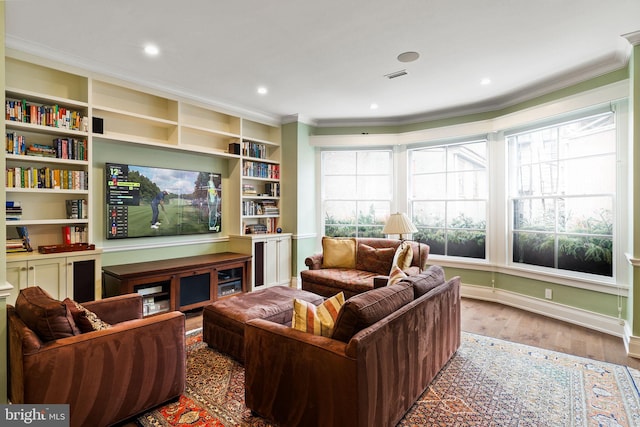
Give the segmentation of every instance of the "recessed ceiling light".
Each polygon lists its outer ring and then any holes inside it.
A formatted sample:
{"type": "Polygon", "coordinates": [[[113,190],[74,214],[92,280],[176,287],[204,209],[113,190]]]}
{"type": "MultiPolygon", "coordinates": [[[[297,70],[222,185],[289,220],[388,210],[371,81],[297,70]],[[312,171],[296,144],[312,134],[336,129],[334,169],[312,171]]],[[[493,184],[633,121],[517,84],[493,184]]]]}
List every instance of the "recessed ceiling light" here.
{"type": "Polygon", "coordinates": [[[258,94],[263,95],[267,94],[268,93],[268,89],[266,87],[260,86],[262,87],[258,87],[257,92],[258,94]]]}
{"type": "Polygon", "coordinates": [[[156,46],[151,44],[147,44],[146,46],[145,44],[144,51],[145,53],[150,56],[155,56],[159,54],[159,48],[156,46]]]}
{"type": "Polygon", "coordinates": [[[378,104],[374,103],[373,102],[370,106],[370,110],[371,109],[373,110],[378,109],[378,104]]]}
{"type": "Polygon", "coordinates": [[[487,85],[491,84],[491,79],[489,78],[483,78],[480,83],[482,85],[487,85]]]}
{"type": "Polygon", "coordinates": [[[416,61],[419,57],[419,53],[412,51],[408,51],[400,54],[397,56],[398,61],[406,63],[407,62],[411,62],[416,61]]]}

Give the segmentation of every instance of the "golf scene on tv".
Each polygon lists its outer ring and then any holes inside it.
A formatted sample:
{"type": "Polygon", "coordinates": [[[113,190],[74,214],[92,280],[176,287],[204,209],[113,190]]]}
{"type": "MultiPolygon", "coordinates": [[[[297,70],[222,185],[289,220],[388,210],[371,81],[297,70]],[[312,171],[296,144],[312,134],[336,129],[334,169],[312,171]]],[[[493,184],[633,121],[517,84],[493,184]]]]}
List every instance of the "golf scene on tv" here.
{"type": "Polygon", "coordinates": [[[106,179],[106,231],[107,239],[111,239],[213,233],[219,233],[221,229],[221,174],[212,172],[179,170],[154,167],[130,165],[117,163],[105,163],[106,179]]]}

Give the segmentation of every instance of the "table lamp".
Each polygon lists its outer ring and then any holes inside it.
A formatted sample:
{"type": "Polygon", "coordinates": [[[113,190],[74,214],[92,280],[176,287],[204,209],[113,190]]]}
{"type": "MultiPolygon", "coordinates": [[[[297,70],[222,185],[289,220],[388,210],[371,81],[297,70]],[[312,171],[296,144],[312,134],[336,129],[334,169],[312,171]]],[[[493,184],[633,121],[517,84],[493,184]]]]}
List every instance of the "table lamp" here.
{"type": "Polygon", "coordinates": [[[407,234],[411,234],[417,232],[418,230],[405,213],[401,213],[397,213],[391,214],[384,226],[382,233],[386,235],[394,234],[398,234],[400,236],[400,240],[404,240],[403,235],[407,234]]]}

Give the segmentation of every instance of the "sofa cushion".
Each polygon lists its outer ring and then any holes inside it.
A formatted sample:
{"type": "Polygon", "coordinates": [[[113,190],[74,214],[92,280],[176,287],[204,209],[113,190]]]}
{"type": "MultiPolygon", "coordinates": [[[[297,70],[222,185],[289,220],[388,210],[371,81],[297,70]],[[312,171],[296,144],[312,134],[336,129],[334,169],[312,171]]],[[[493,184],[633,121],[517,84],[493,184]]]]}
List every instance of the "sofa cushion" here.
{"type": "Polygon", "coordinates": [[[111,327],[111,325],[101,320],[96,314],[69,298],[66,298],[63,302],[72,315],[75,323],[79,330],[83,333],[99,330],[107,329],[111,327]]]}
{"type": "Polygon", "coordinates": [[[323,255],[323,259],[322,268],[355,268],[356,262],[356,240],[353,238],[332,238],[324,236],[322,239],[323,255]]]}
{"type": "Polygon", "coordinates": [[[75,323],[71,313],[63,302],[54,299],[45,291],[37,286],[32,286],[21,290],[16,300],[15,311],[24,323],[28,327],[38,335],[42,341],[46,342],[76,335],[81,333],[75,323]]]}
{"type": "Polygon", "coordinates": [[[374,248],[360,242],[357,247],[356,262],[355,268],[358,270],[369,271],[382,275],[389,275],[392,263],[396,250],[393,248],[374,248]]]}
{"type": "Polygon", "coordinates": [[[416,275],[404,278],[401,283],[410,283],[413,285],[414,293],[414,298],[416,299],[427,293],[431,290],[445,282],[445,276],[443,268],[437,265],[432,265],[426,270],[416,275]]]}
{"type": "Polygon", "coordinates": [[[413,250],[411,244],[405,241],[396,249],[392,263],[392,266],[397,265],[402,271],[406,271],[411,265],[413,260],[413,250]]]}
{"type": "Polygon", "coordinates": [[[331,337],[338,314],[344,303],[344,294],[340,292],[317,306],[312,303],[298,299],[294,299],[294,305],[292,321],[292,328],[305,332],[320,336],[331,337]]]}
{"type": "Polygon", "coordinates": [[[332,338],[344,342],[348,342],[354,334],[387,316],[414,299],[414,293],[412,287],[408,284],[404,283],[400,283],[395,285],[374,289],[352,297],[347,300],[340,311],[335,326],[333,333],[332,338]]]}

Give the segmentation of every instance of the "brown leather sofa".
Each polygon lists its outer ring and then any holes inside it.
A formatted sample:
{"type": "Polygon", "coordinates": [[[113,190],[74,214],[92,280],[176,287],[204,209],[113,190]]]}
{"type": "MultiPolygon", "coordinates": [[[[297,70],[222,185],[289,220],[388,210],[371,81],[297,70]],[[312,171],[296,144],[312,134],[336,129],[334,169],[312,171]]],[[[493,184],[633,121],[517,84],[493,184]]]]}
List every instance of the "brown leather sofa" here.
{"type": "Polygon", "coordinates": [[[341,309],[331,338],[312,335],[265,319],[255,319],[247,322],[245,330],[245,401],[252,411],[281,426],[334,426],[387,427],[396,425],[460,346],[460,280],[457,276],[445,282],[442,268],[430,267],[426,272],[405,279],[397,284],[364,292],[349,299],[341,309]]]}
{"type": "MultiPolygon", "coordinates": [[[[345,299],[377,287],[386,286],[395,251],[403,241],[396,239],[370,238],[355,238],[356,244],[356,259],[355,268],[323,268],[323,253],[317,253],[305,258],[305,264],[309,270],[302,270],[300,274],[303,290],[309,291],[325,297],[330,297],[340,292],[344,292],[345,299]],[[392,249],[385,258],[376,260],[381,262],[371,262],[366,256],[366,251],[359,250],[362,244],[375,249],[392,249]]],[[[411,241],[406,241],[411,245],[413,253],[411,265],[406,272],[409,276],[417,274],[425,268],[429,253],[429,246],[425,244],[411,241]]]]}
{"type": "Polygon", "coordinates": [[[142,319],[142,297],[136,294],[123,295],[81,304],[87,309],[93,312],[102,320],[110,324],[111,328],[76,334],[61,331],[63,327],[75,327],[65,314],[64,303],[55,300],[42,303],[43,295],[33,295],[35,287],[30,287],[31,300],[38,299],[40,303],[33,311],[34,317],[16,302],[16,307],[8,306],[9,396],[11,403],[40,404],[70,404],[70,426],[107,426],[126,419],[179,396],[184,390],[186,373],[185,320],[183,312],[172,312],[142,319]],[[68,336],[44,342],[36,331],[27,326],[18,313],[24,314],[30,324],[35,322],[46,329],[45,334],[52,331],[68,336]]]}

